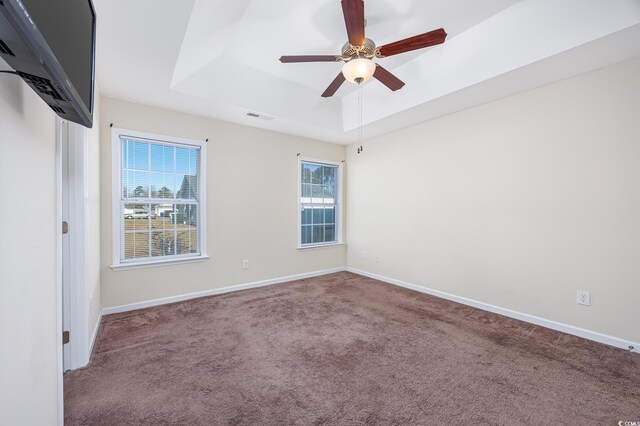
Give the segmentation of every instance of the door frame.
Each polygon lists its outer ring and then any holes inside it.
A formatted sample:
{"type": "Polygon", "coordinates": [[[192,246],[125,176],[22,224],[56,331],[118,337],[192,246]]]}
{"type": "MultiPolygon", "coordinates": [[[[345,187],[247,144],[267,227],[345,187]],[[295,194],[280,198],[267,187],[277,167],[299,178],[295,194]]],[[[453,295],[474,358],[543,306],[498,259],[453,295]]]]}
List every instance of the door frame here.
{"type": "Polygon", "coordinates": [[[62,297],[62,234],[61,230],[62,218],[62,127],[61,119],[56,116],[55,127],[55,153],[56,207],[56,220],[55,224],[56,234],[56,328],[57,375],[57,426],[63,426],[64,420],[63,359],[63,353],[62,334],[63,330],[62,321],[62,312],[63,308],[62,297]]]}
{"type": "Polygon", "coordinates": [[[87,287],[88,279],[87,258],[86,254],[87,242],[88,158],[88,130],[84,127],[62,119],[62,143],[67,144],[68,160],[68,195],[69,209],[68,213],[69,233],[69,258],[68,283],[64,282],[65,277],[63,273],[63,290],[68,289],[68,299],[63,293],[63,303],[66,298],[70,305],[67,310],[63,309],[63,313],[68,313],[69,319],[68,323],[70,335],[69,349],[70,359],[68,366],[70,370],[81,368],[88,364],[90,356],[89,329],[89,297],[87,287]]]}
{"type": "MultiPolygon", "coordinates": [[[[56,125],[58,165],[59,190],[58,208],[59,220],[57,224],[59,231],[59,254],[58,265],[60,269],[60,302],[59,306],[61,327],[66,325],[70,334],[70,342],[62,350],[63,360],[62,371],[82,368],[88,364],[90,356],[89,320],[88,267],[86,252],[88,242],[87,238],[88,160],[88,130],[82,126],[57,118],[56,125]],[[68,239],[69,248],[68,253],[69,262],[66,268],[62,243],[64,237],[68,239]],[[63,219],[68,222],[68,234],[63,237],[61,229],[63,219]],[[65,184],[63,173],[68,173],[68,184],[65,184]],[[63,208],[63,202],[68,202],[68,213],[63,208]],[[63,359],[68,354],[69,360],[63,359]]],[[[59,336],[61,342],[62,327],[59,336]]]]}

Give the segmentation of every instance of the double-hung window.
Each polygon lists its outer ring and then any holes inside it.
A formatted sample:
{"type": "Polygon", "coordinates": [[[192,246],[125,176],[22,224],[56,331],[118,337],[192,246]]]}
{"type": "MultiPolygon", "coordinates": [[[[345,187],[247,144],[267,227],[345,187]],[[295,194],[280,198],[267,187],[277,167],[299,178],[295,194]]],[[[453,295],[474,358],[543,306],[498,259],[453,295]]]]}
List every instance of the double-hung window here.
{"type": "Polygon", "coordinates": [[[113,233],[114,237],[113,258],[113,269],[170,262],[191,261],[206,258],[205,209],[204,194],[206,155],[206,143],[119,129],[113,129],[113,216],[113,233]]]}
{"type": "Polygon", "coordinates": [[[299,228],[298,248],[304,248],[318,246],[340,244],[341,240],[342,211],[341,207],[342,163],[299,158],[299,228]]]}

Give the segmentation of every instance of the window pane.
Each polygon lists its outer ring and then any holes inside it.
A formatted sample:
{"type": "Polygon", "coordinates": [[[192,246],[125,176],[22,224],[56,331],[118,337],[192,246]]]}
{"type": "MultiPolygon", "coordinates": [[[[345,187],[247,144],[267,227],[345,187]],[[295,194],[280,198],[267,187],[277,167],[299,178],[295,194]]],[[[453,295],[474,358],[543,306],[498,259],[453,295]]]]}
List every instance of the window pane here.
{"type": "Polygon", "coordinates": [[[170,214],[174,209],[174,204],[152,204],[150,208],[151,213],[150,224],[152,230],[172,230],[176,227],[171,220],[170,214]]]}
{"type": "Polygon", "coordinates": [[[173,199],[175,195],[174,184],[174,175],[169,173],[163,173],[151,172],[151,198],[158,198],[173,199]]]}
{"type": "Polygon", "coordinates": [[[197,227],[197,206],[190,204],[177,204],[175,212],[173,216],[173,221],[178,229],[188,229],[197,227]]]}
{"type": "Polygon", "coordinates": [[[324,186],[323,189],[323,193],[324,203],[327,204],[334,204],[335,202],[333,187],[328,186],[324,186]]]}
{"type": "Polygon", "coordinates": [[[333,207],[328,207],[326,208],[325,209],[325,215],[324,219],[326,224],[334,224],[335,222],[335,208],[333,207]]]}
{"type": "Polygon", "coordinates": [[[125,139],[121,139],[121,149],[122,159],[121,157],[122,165],[122,169],[124,169],[128,168],[127,157],[128,159],[128,141],[125,139]]]}
{"type": "Polygon", "coordinates": [[[198,190],[198,179],[196,175],[190,175],[188,176],[189,184],[189,190],[190,190],[189,194],[188,199],[195,199],[197,198],[198,190]]]}
{"type": "Polygon", "coordinates": [[[318,208],[313,208],[313,214],[312,223],[315,224],[323,224],[324,222],[324,208],[320,207],[316,207],[318,208]]]}
{"type": "Polygon", "coordinates": [[[164,171],[164,146],[156,144],[151,144],[150,148],[151,152],[151,170],[158,171],[164,171]]]}
{"type": "Polygon", "coordinates": [[[192,176],[197,174],[198,163],[197,158],[198,150],[194,149],[190,149],[189,152],[189,172],[192,176]]]}
{"type": "Polygon", "coordinates": [[[304,225],[311,224],[312,222],[312,209],[310,208],[303,208],[301,214],[301,223],[304,225]]]}
{"type": "Polygon", "coordinates": [[[144,142],[134,141],[129,141],[127,145],[128,145],[128,166],[130,169],[145,170],[149,170],[149,144],[144,142]]]}
{"type": "Polygon", "coordinates": [[[314,165],[312,169],[312,184],[322,184],[322,168],[323,167],[314,165]]]}
{"type": "Polygon", "coordinates": [[[311,190],[312,186],[309,184],[302,184],[302,196],[304,200],[302,202],[306,203],[310,203],[311,201],[310,196],[311,198],[311,190]]]}
{"type": "Polygon", "coordinates": [[[323,166],[323,177],[322,184],[326,186],[334,186],[335,184],[336,171],[336,167],[327,166],[323,166]]]}
{"type": "Polygon", "coordinates": [[[129,194],[128,171],[124,170],[121,173],[121,185],[122,183],[121,192],[121,197],[123,198],[127,198],[129,194]]]}
{"type": "Polygon", "coordinates": [[[153,223],[157,224],[157,228],[168,229],[172,229],[176,227],[172,218],[173,218],[175,211],[175,204],[152,204],[155,211],[156,220],[153,223]]]}
{"type": "Polygon", "coordinates": [[[323,193],[322,186],[318,185],[312,185],[312,202],[315,203],[323,203],[323,193]]]}
{"type": "Polygon", "coordinates": [[[123,213],[124,229],[125,231],[144,230],[149,230],[149,205],[141,204],[125,204],[123,213]]]}
{"type": "Polygon", "coordinates": [[[313,225],[312,238],[312,242],[315,243],[320,243],[324,242],[324,226],[322,225],[313,225]]]}
{"type": "Polygon", "coordinates": [[[157,232],[151,232],[151,255],[155,257],[156,256],[167,256],[175,254],[175,242],[176,240],[174,231],[161,231],[157,232]]]}
{"type": "Polygon", "coordinates": [[[304,183],[311,183],[311,176],[312,172],[311,169],[308,164],[304,163],[302,164],[301,175],[301,182],[304,183]]]}
{"type": "Polygon", "coordinates": [[[318,165],[309,163],[303,163],[302,166],[303,167],[302,174],[302,179],[303,183],[307,183],[320,184],[322,183],[322,167],[318,165]]]}
{"type": "Polygon", "coordinates": [[[312,227],[310,226],[302,226],[301,239],[301,243],[304,244],[308,244],[312,243],[312,227]]]}
{"type": "Polygon", "coordinates": [[[189,175],[181,175],[176,175],[178,188],[176,195],[176,198],[181,199],[196,199],[197,195],[197,176],[189,175]]]}
{"type": "Polygon", "coordinates": [[[144,258],[149,257],[149,232],[136,232],[134,233],[124,233],[124,258],[129,259],[144,258]]]}
{"type": "Polygon", "coordinates": [[[163,172],[175,173],[175,147],[171,146],[163,146],[164,156],[163,172]]]}
{"type": "Polygon", "coordinates": [[[177,189],[176,194],[176,198],[183,199],[188,199],[189,191],[189,181],[186,175],[180,174],[176,174],[176,183],[177,189]]]}
{"type": "Polygon", "coordinates": [[[325,242],[334,242],[336,241],[335,232],[335,225],[325,225],[324,230],[325,242]]]}
{"type": "Polygon", "coordinates": [[[188,174],[190,172],[189,163],[189,148],[176,148],[176,173],[188,174]]]}
{"type": "Polygon", "coordinates": [[[149,172],[129,171],[128,174],[128,189],[130,198],[148,198],[149,194],[148,190],[149,188],[149,172]]]}
{"type": "Polygon", "coordinates": [[[150,175],[150,196],[153,198],[157,198],[160,190],[164,185],[164,178],[163,173],[151,172],[150,175]]]}
{"type": "Polygon", "coordinates": [[[180,255],[184,254],[197,253],[197,241],[195,237],[195,231],[177,231],[177,245],[176,254],[180,255]]]}
{"type": "MultiPolygon", "coordinates": [[[[175,147],[151,143],[149,148],[151,152],[150,163],[150,170],[161,172],[167,172],[171,173],[175,172],[175,147]]],[[[148,166],[143,167],[142,161],[146,157],[140,157],[137,152],[131,151],[137,156],[139,164],[134,168],[139,169],[147,169],[148,166]]]]}

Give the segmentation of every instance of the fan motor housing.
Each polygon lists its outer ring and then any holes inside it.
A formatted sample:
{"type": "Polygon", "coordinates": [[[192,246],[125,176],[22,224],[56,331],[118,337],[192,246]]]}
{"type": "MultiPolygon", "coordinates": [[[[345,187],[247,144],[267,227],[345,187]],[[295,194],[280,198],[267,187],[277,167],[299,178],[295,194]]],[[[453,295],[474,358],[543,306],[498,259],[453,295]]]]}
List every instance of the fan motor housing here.
{"type": "Polygon", "coordinates": [[[348,59],[353,59],[359,57],[363,57],[371,59],[376,56],[376,46],[374,41],[366,37],[363,46],[354,46],[348,42],[343,45],[342,50],[342,54],[343,58],[348,59]]]}

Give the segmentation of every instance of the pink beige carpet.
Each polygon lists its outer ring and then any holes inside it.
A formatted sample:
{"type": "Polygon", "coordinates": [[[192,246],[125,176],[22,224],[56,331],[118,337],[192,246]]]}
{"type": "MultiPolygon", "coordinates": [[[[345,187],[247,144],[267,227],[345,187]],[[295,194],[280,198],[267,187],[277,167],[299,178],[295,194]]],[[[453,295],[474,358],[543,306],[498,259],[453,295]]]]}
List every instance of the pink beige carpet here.
{"type": "Polygon", "coordinates": [[[206,298],[105,317],[90,366],[65,375],[65,425],[472,425],[479,424],[578,425],[615,424],[619,421],[640,421],[640,355],[631,353],[344,272],[321,277],[206,298]]]}

